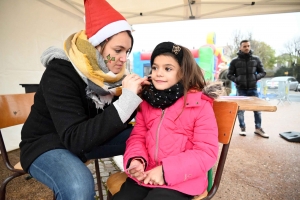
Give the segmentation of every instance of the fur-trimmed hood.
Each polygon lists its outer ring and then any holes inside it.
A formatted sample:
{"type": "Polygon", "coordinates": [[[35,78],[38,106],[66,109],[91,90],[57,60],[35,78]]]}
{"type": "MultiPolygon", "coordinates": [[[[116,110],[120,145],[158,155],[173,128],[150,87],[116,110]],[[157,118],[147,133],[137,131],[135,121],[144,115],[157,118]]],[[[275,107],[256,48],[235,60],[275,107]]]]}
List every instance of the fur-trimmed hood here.
{"type": "Polygon", "coordinates": [[[202,91],[203,93],[204,94],[213,99],[217,99],[220,95],[221,96],[225,94],[225,89],[223,85],[223,82],[219,81],[214,81],[212,82],[207,82],[207,84],[202,91]]]}

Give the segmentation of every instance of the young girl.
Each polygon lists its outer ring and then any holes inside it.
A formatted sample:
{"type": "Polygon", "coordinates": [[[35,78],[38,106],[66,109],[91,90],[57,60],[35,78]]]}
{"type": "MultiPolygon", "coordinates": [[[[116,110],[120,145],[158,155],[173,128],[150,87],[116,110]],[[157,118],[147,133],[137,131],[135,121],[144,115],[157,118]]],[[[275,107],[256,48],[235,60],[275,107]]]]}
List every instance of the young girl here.
{"type": "Polygon", "coordinates": [[[193,196],[201,194],[207,189],[207,172],[213,166],[217,159],[218,151],[218,131],[215,117],[212,106],[213,99],[207,96],[204,92],[209,92],[211,96],[215,98],[222,93],[222,88],[221,84],[216,84],[210,88],[206,88],[206,83],[200,68],[196,63],[190,51],[185,47],[169,42],[164,42],[157,45],[152,54],[151,58],[152,74],[151,73],[152,82],[150,86],[145,88],[142,94],[143,101],[137,114],[136,119],[136,123],[126,144],[126,149],[124,157],[124,166],[129,177],[123,185],[120,190],[113,198],[113,200],[155,200],[159,199],[170,200],[175,200],[192,199],[193,196]]]}

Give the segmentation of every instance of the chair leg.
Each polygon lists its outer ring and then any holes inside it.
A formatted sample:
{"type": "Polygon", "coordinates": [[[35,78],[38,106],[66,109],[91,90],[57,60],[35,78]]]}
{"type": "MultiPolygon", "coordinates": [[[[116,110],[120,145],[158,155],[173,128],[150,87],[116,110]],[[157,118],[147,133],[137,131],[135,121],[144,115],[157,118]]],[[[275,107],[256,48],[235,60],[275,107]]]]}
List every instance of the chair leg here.
{"type": "Polygon", "coordinates": [[[112,195],[108,189],[107,191],[107,200],[111,200],[112,199],[112,195]]]}
{"type": "Polygon", "coordinates": [[[3,187],[3,185],[1,185],[0,192],[0,200],[5,200],[6,188],[6,186],[3,187]]]}
{"type": "Polygon", "coordinates": [[[15,178],[23,175],[27,173],[26,172],[22,173],[23,172],[16,172],[10,176],[3,181],[0,188],[0,200],[5,200],[6,192],[6,187],[9,182],[13,179],[15,178]]]}
{"type": "Polygon", "coordinates": [[[95,164],[95,167],[97,182],[99,196],[99,200],[103,200],[102,184],[101,181],[100,170],[99,166],[98,159],[96,159],[94,160],[95,164]]]}

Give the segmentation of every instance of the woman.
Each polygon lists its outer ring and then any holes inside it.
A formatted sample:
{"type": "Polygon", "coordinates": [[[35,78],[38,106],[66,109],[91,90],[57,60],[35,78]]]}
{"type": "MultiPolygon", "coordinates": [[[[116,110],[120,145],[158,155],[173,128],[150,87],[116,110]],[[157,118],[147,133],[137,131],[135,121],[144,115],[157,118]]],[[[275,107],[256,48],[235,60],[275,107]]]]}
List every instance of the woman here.
{"type": "Polygon", "coordinates": [[[73,34],[65,41],[64,50],[51,47],[44,52],[41,59],[46,68],[35,96],[31,112],[22,130],[22,140],[20,144],[21,152],[21,164],[24,170],[31,174],[34,178],[43,183],[53,190],[57,199],[67,200],[72,199],[93,200],[95,195],[93,178],[91,173],[84,163],[87,159],[108,157],[123,154],[125,147],[125,142],[131,132],[131,128],[127,123],[132,119],[132,115],[142,99],[137,95],[146,79],[133,74],[126,75],[125,65],[127,56],[132,49],[133,39],[130,32],[131,28],[122,15],[116,11],[104,0],[85,0],[86,30],[73,34]],[[107,89],[122,82],[122,88],[107,89]]]}

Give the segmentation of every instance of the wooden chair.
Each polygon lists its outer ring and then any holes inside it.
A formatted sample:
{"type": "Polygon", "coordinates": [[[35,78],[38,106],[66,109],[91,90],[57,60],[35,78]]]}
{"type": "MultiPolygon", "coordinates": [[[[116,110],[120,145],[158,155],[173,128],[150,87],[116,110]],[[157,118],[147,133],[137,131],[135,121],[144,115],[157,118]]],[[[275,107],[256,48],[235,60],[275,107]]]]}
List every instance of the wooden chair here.
{"type": "MultiPolygon", "coordinates": [[[[0,95],[0,145],[1,155],[3,159],[4,165],[5,163],[7,169],[13,172],[13,174],[6,178],[2,183],[0,189],[0,200],[5,200],[6,188],[7,184],[13,179],[20,176],[21,176],[27,173],[23,170],[19,161],[16,165],[12,166],[9,160],[4,141],[2,136],[1,129],[21,124],[25,122],[29,114],[34,101],[34,93],[28,93],[24,94],[20,94],[0,95]]],[[[100,170],[98,162],[98,158],[94,160],[97,180],[97,183],[99,195],[99,200],[103,200],[102,188],[101,181],[100,170]]],[[[90,163],[92,161],[87,161],[86,165],[90,163]]],[[[52,198],[55,200],[55,196],[52,198]]]]}
{"type": "Polygon", "coordinates": [[[1,155],[5,164],[7,169],[14,173],[8,177],[2,182],[0,190],[0,200],[5,200],[6,188],[7,184],[13,179],[27,173],[21,168],[20,162],[15,165],[17,166],[12,166],[9,160],[4,141],[2,136],[1,129],[21,124],[23,124],[27,118],[30,112],[31,107],[33,103],[34,93],[30,93],[26,94],[4,95],[0,95],[0,145],[1,155]]]}
{"type": "MultiPolygon", "coordinates": [[[[218,101],[214,101],[213,107],[217,122],[218,128],[218,137],[219,143],[223,144],[222,148],[217,165],[217,169],[214,178],[213,184],[207,193],[207,190],[202,194],[194,197],[193,200],[199,200],[201,199],[206,200],[210,199],[214,196],[218,189],[221,179],[226,159],[231,139],[232,132],[234,128],[238,107],[237,103],[233,102],[218,101]]],[[[121,186],[125,181],[127,177],[126,173],[122,172],[118,172],[113,174],[108,178],[107,183],[107,200],[111,199],[113,195],[119,191],[121,186]]],[[[212,174],[212,170],[208,173],[212,174]]]]}

